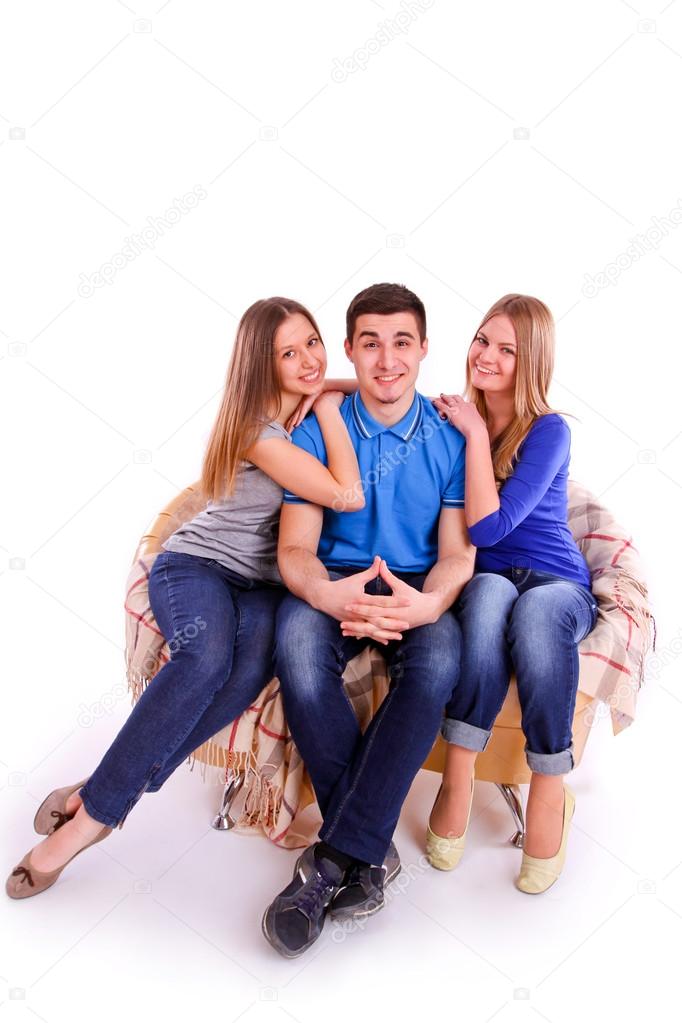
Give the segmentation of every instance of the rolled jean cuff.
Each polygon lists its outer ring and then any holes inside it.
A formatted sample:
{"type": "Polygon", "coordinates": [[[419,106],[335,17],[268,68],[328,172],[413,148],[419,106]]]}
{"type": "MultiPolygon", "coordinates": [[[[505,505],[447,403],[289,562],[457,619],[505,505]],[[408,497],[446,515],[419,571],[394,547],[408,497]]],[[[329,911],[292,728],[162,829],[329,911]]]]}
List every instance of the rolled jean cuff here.
{"type": "Polygon", "coordinates": [[[470,750],[481,752],[486,748],[491,735],[491,731],[455,719],[444,717],[441,727],[441,735],[446,742],[457,745],[470,750]]]}
{"type": "Polygon", "coordinates": [[[525,750],[526,758],[529,768],[535,773],[547,775],[562,775],[571,771],[574,767],[573,746],[572,742],[568,749],[557,753],[549,754],[540,754],[530,751],[526,745],[525,750]]]}

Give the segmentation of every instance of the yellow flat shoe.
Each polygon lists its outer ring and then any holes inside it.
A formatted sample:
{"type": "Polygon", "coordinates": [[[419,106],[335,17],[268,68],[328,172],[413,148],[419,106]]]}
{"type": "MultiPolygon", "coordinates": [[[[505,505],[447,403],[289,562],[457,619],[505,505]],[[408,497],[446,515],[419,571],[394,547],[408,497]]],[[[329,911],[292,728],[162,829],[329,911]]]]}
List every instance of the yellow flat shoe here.
{"type": "Polygon", "coordinates": [[[517,889],[528,894],[539,894],[545,891],[558,880],[564,865],[569,827],[575,808],[575,797],[569,786],[564,786],[564,807],[561,842],[557,854],[549,858],[541,858],[533,857],[523,853],[520,872],[515,881],[517,889]]]}
{"type": "Polygon", "coordinates": [[[472,776],[470,799],[466,825],[463,834],[457,837],[447,836],[440,836],[434,833],[428,824],[427,826],[426,841],[426,855],[429,862],[434,868],[441,870],[452,870],[457,866],[461,859],[464,851],[465,841],[470,819],[474,790],[474,780],[472,776]]]}

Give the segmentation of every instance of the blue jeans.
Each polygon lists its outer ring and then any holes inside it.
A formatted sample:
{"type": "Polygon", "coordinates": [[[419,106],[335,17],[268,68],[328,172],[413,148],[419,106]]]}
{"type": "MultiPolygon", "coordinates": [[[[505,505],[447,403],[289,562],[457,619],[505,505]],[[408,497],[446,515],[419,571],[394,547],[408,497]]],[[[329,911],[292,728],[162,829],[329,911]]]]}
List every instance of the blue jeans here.
{"type": "MultiPolygon", "coordinates": [[[[372,641],[342,636],[339,622],[289,594],[281,604],[277,620],[275,662],[290,730],[311,777],[324,822],[319,836],[340,851],[367,863],[381,864],[389,846],[401,808],[412,781],[432,747],[445,705],[458,676],[460,652],[460,630],[452,611],[446,611],[436,623],[405,631],[402,640],[378,647],[386,659],[391,679],[388,693],[363,735],[341,679],[348,662],[372,641]]],[[[380,577],[366,586],[366,592],[387,594],[391,591],[380,577]]],[[[421,591],[425,576],[400,575],[408,583],[421,591]]],[[[333,579],[354,573],[357,569],[329,573],[333,579]]]]}
{"type": "Polygon", "coordinates": [[[154,561],[149,580],[149,594],[153,614],[169,646],[171,657],[143,693],[94,773],[80,790],[86,810],[94,818],[111,827],[119,826],[145,791],[156,791],[192,752],[237,717],[255,700],[274,673],[272,659],[276,611],[285,590],[244,579],[214,560],[187,554],[163,551],[154,561]]]}
{"type": "Polygon", "coordinates": [[[577,644],[593,630],[597,615],[596,599],[585,586],[548,574],[524,568],[514,568],[502,573],[476,573],[464,589],[455,608],[462,631],[463,649],[460,678],[447,706],[441,734],[449,742],[478,752],[486,749],[494,721],[505,699],[512,669],[516,676],[528,766],[536,773],[560,776],[573,768],[572,725],[579,675],[577,644]]]}

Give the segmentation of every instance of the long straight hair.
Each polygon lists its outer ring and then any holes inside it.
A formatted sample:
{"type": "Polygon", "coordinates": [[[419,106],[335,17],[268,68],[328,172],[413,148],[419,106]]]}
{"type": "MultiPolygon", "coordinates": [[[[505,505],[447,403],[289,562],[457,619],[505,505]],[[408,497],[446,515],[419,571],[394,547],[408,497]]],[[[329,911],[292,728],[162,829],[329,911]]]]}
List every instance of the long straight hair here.
{"type": "Polygon", "coordinates": [[[228,369],[224,392],[203,460],[201,486],[204,496],[209,500],[218,501],[231,494],[234,489],[239,468],[246,452],[257,438],[264,424],[277,417],[281,409],[281,386],[275,355],[275,335],[278,328],[289,316],[298,313],[307,318],[320,339],[318,327],[311,313],[301,303],[282,297],[270,297],[256,302],[247,309],[239,323],[228,369]]]}
{"type": "MultiPolygon", "coordinates": [[[[506,314],[513,324],[517,342],[516,369],[514,400],[514,419],[490,445],[495,478],[499,484],[511,475],[518,452],[536,418],[554,412],[548,403],[547,395],[554,368],[555,340],[554,320],[548,307],[535,297],[519,294],[508,294],[497,300],[485,314],[472,340],[492,317],[499,314],[506,314]]],[[[466,397],[474,403],[481,416],[488,421],[484,392],[472,384],[468,356],[466,374],[466,397]]]]}

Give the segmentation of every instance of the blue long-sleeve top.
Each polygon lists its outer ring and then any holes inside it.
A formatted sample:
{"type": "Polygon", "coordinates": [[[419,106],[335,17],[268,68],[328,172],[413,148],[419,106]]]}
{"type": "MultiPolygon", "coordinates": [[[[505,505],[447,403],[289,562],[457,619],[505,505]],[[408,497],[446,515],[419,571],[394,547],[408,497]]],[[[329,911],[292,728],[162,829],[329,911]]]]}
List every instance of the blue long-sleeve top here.
{"type": "Polygon", "coordinates": [[[476,569],[485,573],[522,567],[549,573],[590,587],[590,575],[586,562],[576,544],[567,522],[567,486],[570,457],[570,430],[564,419],[558,414],[552,413],[537,418],[520,448],[512,475],[507,478],[499,492],[500,508],[469,527],[470,540],[477,548],[476,569]]]}

